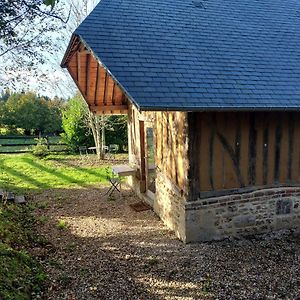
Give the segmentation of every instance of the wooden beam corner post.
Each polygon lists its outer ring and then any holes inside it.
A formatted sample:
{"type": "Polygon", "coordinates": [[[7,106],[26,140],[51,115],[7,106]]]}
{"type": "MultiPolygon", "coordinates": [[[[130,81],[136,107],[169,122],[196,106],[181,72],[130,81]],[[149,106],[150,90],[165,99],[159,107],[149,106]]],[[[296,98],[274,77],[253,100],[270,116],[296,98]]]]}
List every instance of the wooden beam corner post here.
{"type": "Polygon", "coordinates": [[[146,157],[145,148],[145,134],[144,121],[139,121],[139,126],[140,144],[140,160],[141,158],[140,167],[140,191],[141,193],[145,193],[146,191],[146,165],[145,161],[146,157]]]}
{"type": "Polygon", "coordinates": [[[200,130],[201,130],[200,126],[199,113],[191,112],[188,115],[188,159],[189,163],[188,170],[188,179],[189,189],[187,201],[193,201],[197,200],[199,196],[200,186],[199,170],[200,164],[199,157],[199,151],[201,151],[200,146],[200,130]]]}

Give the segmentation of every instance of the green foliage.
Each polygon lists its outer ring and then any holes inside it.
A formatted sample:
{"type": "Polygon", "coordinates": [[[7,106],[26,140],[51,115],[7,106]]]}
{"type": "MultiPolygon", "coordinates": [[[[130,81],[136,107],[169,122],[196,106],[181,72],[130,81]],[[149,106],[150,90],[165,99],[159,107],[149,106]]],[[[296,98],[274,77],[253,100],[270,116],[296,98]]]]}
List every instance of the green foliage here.
{"type": "Polygon", "coordinates": [[[8,87],[30,87],[32,83],[32,77],[36,77],[36,83],[42,89],[48,84],[51,75],[51,81],[55,80],[53,74],[54,67],[48,67],[49,71],[44,67],[40,67],[47,62],[52,61],[53,55],[62,48],[60,40],[65,30],[69,9],[64,9],[65,4],[57,5],[58,0],[28,0],[24,1],[16,0],[1,0],[0,9],[0,57],[1,61],[0,76],[1,88],[8,87]]]}
{"type": "Polygon", "coordinates": [[[40,295],[42,287],[46,277],[37,261],[35,261],[25,250],[31,248],[37,238],[39,238],[35,233],[34,227],[35,225],[35,219],[29,206],[20,206],[12,204],[7,206],[0,203],[0,299],[31,299],[40,295]]]}
{"type": "Polygon", "coordinates": [[[77,94],[76,96],[69,100],[67,106],[64,110],[62,116],[62,125],[64,132],[61,136],[63,140],[69,147],[71,151],[76,152],[80,146],[93,146],[93,139],[91,134],[87,128],[85,122],[86,116],[87,118],[88,109],[81,99],[80,95],[77,94]]]}
{"type": "Polygon", "coordinates": [[[51,100],[45,97],[39,96],[32,92],[25,93],[11,93],[6,101],[0,101],[0,126],[6,126],[13,129],[16,128],[23,128],[26,134],[35,133],[52,133],[61,131],[61,110],[65,103],[60,98],[55,98],[51,100]]]}
{"type": "Polygon", "coordinates": [[[65,220],[62,219],[58,221],[56,225],[57,228],[60,229],[66,229],[68,226],[65,220]]]}
{"type": "Polygon", "coordinates": [[[41,139],[35,139],[37,142],[37,144],[33,146],[32,147],[32,152],[34,156],[42,158],[42,157],[46,157],[49,153],[49,151],[47,145],[47,140],[43,138],[39,138],[41,139]]]}
{"type": "Polygon", "coordinates": [[[128,143],[127,122],[127,116],[110,116],[108,121],[109,121],[108,131],[107,129],[106,132],[106,144],[108,145],[115,144],[119,145],[119,151],[126,151],[127,149],[128,143]]]}
{"type": "Polygon", "coordinates": [[[211,290],[212,282],[212,278],[209,276],[208,275],[204,281],[203,280],[202,287],[202,292],[207,293],[209,293],[211,290]]]}

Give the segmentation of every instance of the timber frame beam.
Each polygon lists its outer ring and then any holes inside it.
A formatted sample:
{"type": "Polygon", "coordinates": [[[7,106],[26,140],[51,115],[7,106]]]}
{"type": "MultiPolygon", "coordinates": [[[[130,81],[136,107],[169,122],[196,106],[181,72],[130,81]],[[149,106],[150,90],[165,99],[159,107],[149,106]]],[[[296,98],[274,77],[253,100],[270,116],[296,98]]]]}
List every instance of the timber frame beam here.
{"type": "Polygon", "coordinates": [[[68,54],[65,59],[64,66],[66,66],[72,78],[83,96],[91,111],[98,115],[105,114],[127,114],[128,110],[128,99],[122,89],[107,70],[103,66],[99,60],[95,57],[91,51],[89,51],[79,39],[79,37],[75,37],[68,54]]]}

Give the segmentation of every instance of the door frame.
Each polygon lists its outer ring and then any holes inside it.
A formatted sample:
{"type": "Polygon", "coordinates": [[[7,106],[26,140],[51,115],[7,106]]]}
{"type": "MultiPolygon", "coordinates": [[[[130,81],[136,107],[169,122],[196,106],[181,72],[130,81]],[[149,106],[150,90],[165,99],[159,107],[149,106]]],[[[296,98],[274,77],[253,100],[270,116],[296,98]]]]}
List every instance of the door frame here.
{"type": "MultiPolygon", "coordinates": [[[[141,192],[146,194],[150,199],[154,200],[155,198],[155,193],[154,193],[148,189],[148,159],[148,154],[146,150],[148,146],[147,144],[147,140],[146,133],[147,128],[154,128],[153,123],[153,122],[141,120],[139,121],[140,139],[140,146],[141,164],[140,162],[141,169],[140,176],[141,180],[140,189],[141,192]],[[152,126],[146,126],[147,122],[150,125],[152,126]]],[[[153,145],[155,148],[155,139],[153,136],[153,141],[154,145],[153,145]]],[[[155,155],[154,157],[154,162],[155,160],[155,155]]],[[[153,134],[154,136],[154,132],[153,130],[153,134]]]]}

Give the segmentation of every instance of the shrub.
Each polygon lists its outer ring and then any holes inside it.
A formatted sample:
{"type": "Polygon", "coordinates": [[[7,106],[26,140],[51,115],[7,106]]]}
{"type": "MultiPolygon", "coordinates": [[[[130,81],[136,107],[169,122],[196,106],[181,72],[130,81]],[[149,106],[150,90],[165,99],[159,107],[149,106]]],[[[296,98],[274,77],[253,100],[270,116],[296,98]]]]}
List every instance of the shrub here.
{"type": "Polygon", "coordinates": [[[37,140],[37,144],[36,145],[32,147],[32,152],[34,156],[42,158],[42,157],[46,157],[49,153],[48,146],[47,148],[47,143],[46,139],[42,138],[38,139],[35,140],[37,140]]]}

